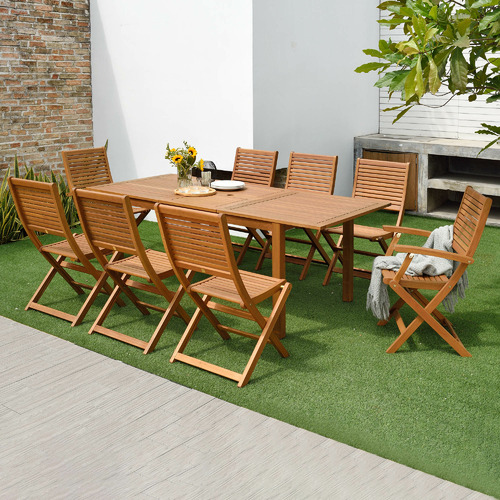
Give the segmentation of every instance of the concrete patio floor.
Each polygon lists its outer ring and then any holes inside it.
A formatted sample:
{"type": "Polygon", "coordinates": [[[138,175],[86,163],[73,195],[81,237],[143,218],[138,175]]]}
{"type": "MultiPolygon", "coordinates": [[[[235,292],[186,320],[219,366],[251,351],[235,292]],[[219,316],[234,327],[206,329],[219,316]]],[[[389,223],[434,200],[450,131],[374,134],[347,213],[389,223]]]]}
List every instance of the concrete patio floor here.
{"type": "Polygon", "coordinates": [[[37,498],[148,499],[363,499],[475,499],[491,498],[463,487],[240,407],[158,377],[5,318],[0,317],[0,494],[1,499],[37,498]]]}

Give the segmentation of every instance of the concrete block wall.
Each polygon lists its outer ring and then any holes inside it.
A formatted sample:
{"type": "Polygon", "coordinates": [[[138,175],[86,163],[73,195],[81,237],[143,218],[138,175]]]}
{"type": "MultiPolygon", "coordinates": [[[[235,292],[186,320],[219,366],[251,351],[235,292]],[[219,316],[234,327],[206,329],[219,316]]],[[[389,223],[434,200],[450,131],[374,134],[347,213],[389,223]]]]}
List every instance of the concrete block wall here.
{"type": "Polygon", "coordinates": [[[21,1],[3,0],[0,4],[0,177],[8,167],[13,165],[16,151],[21,164],[39,171],[63,171],[60,151],[65,148],[79,148],[92,147],[93,141],[91,80],[90,65],[90,22],[89,1],[37,0],[21,1]]]}

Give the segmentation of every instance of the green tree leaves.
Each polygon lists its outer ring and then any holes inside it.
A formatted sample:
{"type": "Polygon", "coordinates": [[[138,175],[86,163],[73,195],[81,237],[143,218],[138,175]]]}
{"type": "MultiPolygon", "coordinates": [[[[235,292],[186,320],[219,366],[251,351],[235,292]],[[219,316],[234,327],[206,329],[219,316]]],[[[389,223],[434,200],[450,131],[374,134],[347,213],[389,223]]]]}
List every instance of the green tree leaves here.
{"type": "Polygon", "coordinates": [[[466,92],[468,76],[468,66],[467,62],[464,57],[462,51],[458,47],[451,53],[450,64],[450,90],[454,91],[458,91],[460,93],[464,93],[466,92]]]}
{"type": "MultiPolygon", "coordinates": [[[[395,0],[382,2],[377,8],[390,14],[378,22],[392,29],[401,25],[406,38],[398,43],[387,40],[380,40],[378,49],[366,49],[364,54],[377,58],[378,62],[366,63],[355,69],[358,73],[376,71],[380,76],[375,86],[388,89],[390,98],[396,92],[401,92],[401,99],[404,104],[395,108],[403,108],[397,117],[396,122],[413,106],[420,104],[420,99],[427,93],[435,94],[439,91],[447,88],[452,95],[469,94],[469,100],[473,101],[480,95],[488,95],[486,102],[500,102],[500,44],[500,0],[395,0]]],[[[486,128],[479,133],[496,134],[495,128],[486,128]]]]}

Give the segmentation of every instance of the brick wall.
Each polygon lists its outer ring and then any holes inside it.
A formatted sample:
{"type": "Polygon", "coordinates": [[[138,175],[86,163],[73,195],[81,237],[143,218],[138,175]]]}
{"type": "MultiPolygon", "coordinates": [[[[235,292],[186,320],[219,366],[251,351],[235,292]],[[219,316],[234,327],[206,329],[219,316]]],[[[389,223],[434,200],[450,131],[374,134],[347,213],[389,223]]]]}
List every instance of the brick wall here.
{"type": "Polygon", "coordinates": [[[0,143],[0,179],[7,167],[12,166],[16,151],[21,164],[42,171],[63,169],[60,154],[60,150],[71,147],[78,148],[93,147],[90,59],[90,24],[89,1],[34,0],[22,1],[3,0],[0,4],[0,110],[1,114],[0,143]]]}

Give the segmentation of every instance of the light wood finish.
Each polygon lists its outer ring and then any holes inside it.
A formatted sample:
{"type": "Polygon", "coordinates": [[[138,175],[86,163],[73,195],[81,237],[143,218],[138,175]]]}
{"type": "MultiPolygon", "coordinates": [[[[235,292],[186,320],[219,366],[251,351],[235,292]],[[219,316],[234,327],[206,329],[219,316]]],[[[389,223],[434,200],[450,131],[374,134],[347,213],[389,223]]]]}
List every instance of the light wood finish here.
{"type": "Polygon", "coordinates": [[[288,171],[285,189],[292,189],[311,192],[328,194],[332,195],[334,190],[338,160],[338,156],[316,155],[291,152],[289,158],[288,171]]]}
{"type": "Polygon", "coordinates": [[[405,203],[405,210],[418,211],[418,153],[402,153],[386,151],[382,151],[363,149],[363,158],[384,161],[388,161],[404,163],[409,163],[408,184],[405,203]]]}
{"type": "MultiPolygon", "coordinates": [[[[337,156],[316,155],[291,152],[289,157],[288,172],[285,188],[314,193],[320,193],[332,195],[334,190],[338,160],[337,156]]],[[[321,232],[317,231],[315,235],[310,229],[303,228],[304,232],[308,239],[287,237],[285,240],[308,245],[310,248],[307,258],[294,255],[287,255],[287,261],[298,263],[304,267],[299,278],[300,280],[304,279],[313,260],[315,252],[318,251],[322,259],[320,262],[325,263],[329,265],[330,259],[327,253],[322,246],[319,240],[321,232]]],[[[262,250],[255,269],[261,269],[263,261],[265,257],[270,257],[269,249],[271,242],[271,235],[265,232],[266,242],[262,250]]]]}
{"type": "Polygon", "coordinates": [[[157,204],[155,209],[166,252],[177,277],[184,289],[198,307],[171,358],[171,362],[180,361],[236,381],[239,388],[247,384],[267,343],[271,343],[282,357],[287,357],[288,353],[274,331],[273,331],[292,287],[286,280],[238,270],[232,247],[226,215],[203,213],[199,211],[157,204]],[[206,317],[224,341],[230,339],[229,332],[254,339],[257,343],[242,373],[238,373],[185,354],[185,350],[202,316],[206,317]],[[262,331],[258,335],[222,324],[212,311],[217,311],[256,322],[262,331]],[[271,315],[264,317],[257,306],[261,302],[278,293],[271,315]],[[184,276],[186,271],[200,272],[210,276],[193,284],[184,276]],[[237,308],[213,300],[213,298],[236,304],[237,308]]]}
{"type": "MultiPolygon", "coordinates": [[[[419,327],[422,323],[426,323],[437,333],[461,356],[471,356],[460,340],[451,323],[437,308],[452,290],[464,273],[469,265],[474,262],[473,257],[482,235],[491,206],[492,200],[480,194],[469,186],[465,191],[453,228],[453,242],[452,246],[455,253],[399,244],[400,233],[396,234],[393,242],[388,250],[388,256],[394,251],[408,253],[399,271],[382,270],[383,280],[400,298],[391,308],[389,320],[379,321],[377,325],[385,325],[390,319],[394,317],[401,334],[385,352],[392,353],[396,352],[419,327]],[[415,254],[421,254],[445,258],[456,262],[456,267],[450,278],[445,275],[435,276],[412,276],[404,274],[415,254]],[[404,322],[399,311],[404,304],[409,305],[418,316],[407,326],[404,322]],[[431,301],[418,290],[425,290],[437,292],[431,301]]],[[[413,231],[406,227],[404,233],[422,235],[422,231],[413,231]]]]}
{"type": "MultiPolygon", "coordinates": [[[[272,188],[256,185],[247,185],[245,190],[230,192],[217,192],[216,196],[191,198],[175,196],[174,191],[176,187],[176,175],[164,175],[104,185],[93,188],[103,192],[115,193],[129,196],[135,205],[152,208],[155,202],[175,206],[195,209],[206,212],[223,213],[227,215],[229,223],[272,231],[272,240],[273,277],[285,278],[285,256],[284,233],[286,227],[302,227],[317,231],[339,224],[352,225],[355,218],[381,209],[389,205],[389,202],[371,199],[346,197],[272,188]],[[322,210],[318,211],[316,206],[321,206],[322,210]]],[[[353,271],[344,265],[343,282],[343,301],[353,301],[353,271]]],[[[352,240],[344,236],[344,260],[352,251],[352,240]]],[[[281,316],[279,325],[284,322],[284,315],[281,316]]]]}
{"type": "Polygon", "coordinates": [[[249,149],[245,149],[238,147],[236,150],[234,165],[232,175],[232,180],[271,187],[273,186],[278,155],[278,151],[269,151],[249,149]]]}
{"type": "MultiPolygon", "coordinates": [[[[113,181],[105,146],[98,148],[90,148],[86,149],[61,151],[67,182],[71,192],[78,188],[86,188],[114,182],[113,181]]],[[[133,207],[133,211],[136,216],[136,225],[141,223],[150,211],[141,207],[133,207]]]]}
{"type": "MultiPolygon", "coordinates": [[[[245,149],[238,147],[236,151],[234,165],[231,179],[235,181],[241,181],[250,184],[272,187],[274,183],[275,174],[278,155],[278,151],[265,151],[261,150],[245,149]]],[[[233,247],[239,250],[237,261],[238,266],[241,263],[254,238],[262,249],[265,245],[265,241],[256,230],[252,228],[231,226],[229,230],[240,232],[247,235],[243,244],[233,243],[233,247]]]]}
{"type": "Polygon", "coordinates": [[[71,322],[72,326],[80,325],[101,289],[109,294],[112,290],[106,282],[104,273],[96,269],[90,261],[95,255],[82,234],[72,234],[66,219],[59,194],[57,184],[10,177],[8,181],[11,194],[20,220],[29,237],[37,249],[50,265],[51,268],[26,306],[25,310],[34,309],[71,322]],[[76,315],[70,314],[48,306],[40,304],[40,300],[54,278],[58,273],[78,295],[84,294],[84,288],[92,290],[76,315]],[[94,286],[75,281],[66,269],[69,269],[91,275],[97,282],[94,286]],[[43,246],[36,232],[54,235],[66,239],[43,246]]]}
{"type": "MultiPolygon", "coordinates": [[[[396,226],[400,226],[403,221],[408,180],[409,163],[403,163],[362,159],[358,159],[352,194],[352,198],[363,198],[377,200],[384,200],[390,203],[384,210],[397,213],[396,226]]],[[[342,227],[333,227],[321,232],[332,249],[333,253],[322,285],[327,285],[333,272],[343,273],[343,268],[334,267],[338,259],[343,264],[343,250],[345,235],[342,227]],[[337,243],[333,240],[332,235],[338,235],[337,243]]],[[[392,238],[394,234],[381,228],[359,225],[355,224],[353,228],[353,237],[367,240],[377,243],[383,252],[362,251],[354,249],[354,253],[372,256],[384,255],[388,247],[386,241],[392,238]]],[[[355,268],[354,272],[355,276],[370,279],[371,275],[371,269],[355,268]]]]}
{"type": "Polygon", "coordinates": [[[85,189],[75,189],[74,198],[80,218],[81,224],[90,246],[104,270],[115,283],[115,288],[88,333],[96,332],[140,348],[147,354],[154,349],[172,316],[179,316],[187,323],[191,320],[180,304],[184,289],[180,286],[175,293],[168,289],[162,281],[175,274],[165,253],[149,249],[145,249],[139,235],[130,200],[127,196],[108,194],[85,189]],[[122,291],[143,315],[150,315],[149,309],[164,312],[151,338],[147,342],[105,327],[103,324],[122,291]],[[169,305],[166,309],[140,300],[130,288],[139,289],[163,296],[169,305]],[[102,248],[115,252],[108,262],[100,249],[102,248]],[[145,279],[148,283],[130,279],[132,277],[145,279]]]}

